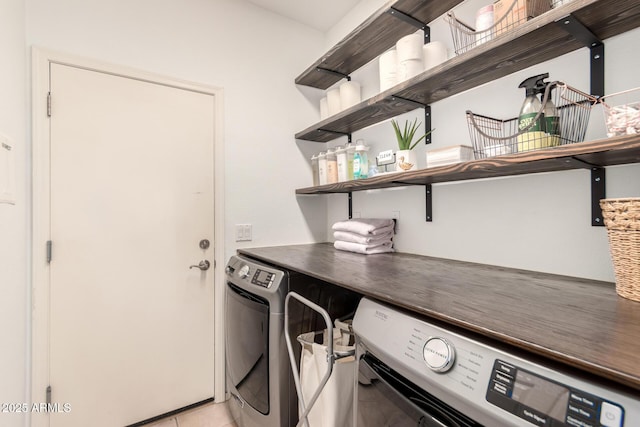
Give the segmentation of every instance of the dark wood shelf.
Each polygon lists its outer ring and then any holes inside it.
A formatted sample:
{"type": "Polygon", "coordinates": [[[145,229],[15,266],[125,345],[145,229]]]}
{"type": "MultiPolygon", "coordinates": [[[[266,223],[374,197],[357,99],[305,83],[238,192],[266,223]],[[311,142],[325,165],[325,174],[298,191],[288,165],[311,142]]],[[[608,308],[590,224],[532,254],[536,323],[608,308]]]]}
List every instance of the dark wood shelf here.
{"type": "Polygon", "coordinates": [[[388,13],[391,8],[395,9],[414,18],[426,25],[445,13],[461,2],[461,0],[395,0],[389,2],[370,17],[322,57],[296,78],[294,83],[322,89],[326,89],[339,81],[342,77],[318,71],[319,67],[348,75],[366,64],[388,49],[394,46],[398,39],[404,36],[415,32],[418,28],[388,13]]]}
{"type": "Polygon", "coordinates": [[[239,253],[339,286],[392,305],[404,308],[422,316],[464,329],[580,370],[591,378],[595,376],[640,390],[640,365],[637,358],[640,353],[640,316],[639,303],[617,296],[613,283],[402,253],[377,254],[368,256],[336,250],[331,244],[300,245],[239,249],[239,253]]]}
{"type": "MultiPolygon", "coordinates": [[[[584,47],[584,44],[563,29],[563,19],[570,15],[579,20],[601,40],[620,34],[640,26],[640,3],[635,0],[575,0],[567,4],[552,10],[517,27],[513,30],[451,59],[361,103],[324,120],[296,134],[296,139],[325,142],[335,139],[342,134],[351,133],[416,108],[415,104],[404,102],[401,98],[425,105],[438,101],[537,64],[584,47]]],[[[369,26],[377,22],[373,17],[354,32],[370,31],[369,26]]],[[[421,1],[425,8],[435,1],[421,1]]],[[[358,50],[360,46],[354,45],[353,49],[358,50]]]]}
{"type": "Polygon", "coordinates": [[[578,143],[524,153],[500,156],[437,167],[377,176],[371,178],[297,189],[295,194],[320,194],[339,193],[404,186],[429,184],[536,173],[577,169],[584,169],[634,163],[640,163],[640,135],[629,135],[588,142],[578,143]]]}

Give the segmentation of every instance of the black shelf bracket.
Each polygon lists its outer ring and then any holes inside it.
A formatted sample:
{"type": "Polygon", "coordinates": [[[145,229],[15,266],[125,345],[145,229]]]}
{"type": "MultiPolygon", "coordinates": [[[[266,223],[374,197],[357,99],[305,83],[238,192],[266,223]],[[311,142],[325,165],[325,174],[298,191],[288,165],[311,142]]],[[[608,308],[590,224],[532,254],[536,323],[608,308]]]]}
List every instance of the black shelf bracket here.
{"type": "MultiPolygon", "coordinates": [[[[391,7],[387,10],[389,14],[417,28],[417,29],[421,29],[425,31],[425,33],[430,32],[428,25],[410,15],[407,14],[395,8],[391,7]]],[[[426,35],[425,38],[426,40],[426,35]]]]}
{"type": "Polygon", "coordinates": [[[353,214],[352,197],[352,191],[348,192],[348,219],[352,219],[353,214]]]}
{"type": "Polygon", "coordinates": [[[425,202],[426,212],[426,222],[432,222],[433,220],[432,207],[433,203],[432,194],[432,185],[430,184],[425,184],[425,196],[426,204],[425,202]]]}
{"type": "Polygon", "coordinates": [[[340,78],[344,78],[348,81],[351,81],[351,77],[349,75],[333,70],[321,67],[316,67],[316,71],[325,73],[340,77],[340,78]]]}
{"type": "Polygon", "coordinates": [[[349,143],[353,142],[352,141],[352,134],[338,131],[329,130],[329,129],[320,128],[316,130],[319,132],[324,132],[333,133],[338,135],[347,136],[348,142],[349,143]]]}
{"type": "MultiPolygon", "coordinates": [[[[424,107],[425,119],[425,133],[432,129],[431,112],[431,106],[429,105],[425,105],[424,107]]],[[[432,140],[432,133],[429,133],[425,138],[425,144],[431,144],[432,140]]]]}
{"type": "Polygon", "coordinates": [[[605,168],[601,167],[591,167],[591,198],[592,226],[604,226],[604,223],[602,214],[602,210],[600,206],[600,200],[606,198],[606,193],[605,168]]]}
{"type": "MultiPolygon", "coordinates": [[[[398,100],[407,104],[416,106],[416,108],[423,108],[425,116],[424,122],[425,124],[425,133],[432,129],[431,106],[405,98],[394,95],[391,99],[394,101],[398,100]]],[[[426,204],[426,222],[433,222],[432,208],[433,204],[432,193],[432,184],[425,184],[426,204]]],[[[425,144],[432,144],[432,132],[425,137],[425,144]]]]}
{"type": "MultiPolygon", "coordinates": [[[[392,101],[400,101],[407,104],[415,106],[417,108],[423,108],[424,110],[425,117],[424,121],[425,125],[425,132],[428,132],[428,130],[432,129],[431,106],[429,105],[395,95],[394,94],[391,98],[392,101]]],[[[432,134],[429,134],[425,139],[425,144],[430,144],[432,141],[432,134]]]]}
{"type": "Polygon", "coordinates": [[[590,54],[591,94],[597,97],[605,96],[604,85],[604,71],[605,51],[603,42],[588,28],[574,16],[570,14],[555,22],[560,26],[577,40],[581,42],[590,49],[590,54]]]}
{"type": "Polygon", "coordinates": [[[574,157],[572,157],[570,161],[575,162],[590,170],[591,210],[591,226],[604,226],[602,211],[600,207],[600,200],[606,198],[606,171],[604,167],[588,163],[574,157]]]}

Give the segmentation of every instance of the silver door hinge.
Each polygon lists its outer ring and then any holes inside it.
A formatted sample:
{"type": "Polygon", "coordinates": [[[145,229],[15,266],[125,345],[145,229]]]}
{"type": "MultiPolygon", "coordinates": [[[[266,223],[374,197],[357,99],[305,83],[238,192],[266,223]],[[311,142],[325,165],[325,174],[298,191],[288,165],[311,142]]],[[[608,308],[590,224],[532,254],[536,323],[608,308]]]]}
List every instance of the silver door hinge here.
{"type": "Polygon", "coordinates": [[[50,240],[46,242],[46,259],[47,263],[51,263],[52,257],[52,241],[50,240]]]}
{"type": "Polygon", "coordinates": [[[52,389],[50,385],[46,387],[46,403],[49,404],[50,404],[52,400],[51,399],[51,395],[52,389]]]}
{"type": "Polygon", "coordinates": [[[51,92],[48,92],[47,97],[47,117],[51,117],[51,92]]]}

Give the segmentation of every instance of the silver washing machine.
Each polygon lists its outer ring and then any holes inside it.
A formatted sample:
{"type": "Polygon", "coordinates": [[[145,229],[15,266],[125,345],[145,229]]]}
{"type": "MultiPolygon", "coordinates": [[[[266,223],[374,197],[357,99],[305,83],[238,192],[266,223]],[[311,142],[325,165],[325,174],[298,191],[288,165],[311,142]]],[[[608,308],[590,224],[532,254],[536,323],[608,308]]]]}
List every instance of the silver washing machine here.
{"type": "MultiPolygon", "coordinates": [[[[240,427],[294,427],[298,421],[298,403],[284,333],[284,301],[288,292],[293,291],[323,307],[333,319],[352,317],[361,296],[353,292],[299,273],[287,270],[241,255],[231,256],[226,268],[226,355],[227,387],[232,397],[229,404],[230,410],[240,427]]],[[[291,303],[289,309],[289,335],[295,337],[305,332],[316,331],[324,328],[324,320],[317,312],[300,303],[291,303]]],[[[295,346],[294,357],[299,361],[301,347],[295,346]]]]}
{"type": "Polygon", "coordinates": [[[231,412],[241,427],[277,427],[295,425],[296,421],[297,404],[289,367],[283,329],[284,319],[284,300],[289,289],[289,278],[287,272],[238,256],[232,256],[226,268],[226,356],[227,386],[232,397],[229,407],[231,412]]]}
{"type": "Polygon", "coordinates": [[[536,426],[559,427],[636,427],[640,418],[640,403],[637,392],[565,367],[493,341],[417,315],[364,298],[357,309],[352,327],[356,335],[359,373],[355,399],[356,415],[354,424],[358,427],[414,426],[461,427],[529,427],[536,426]]]}

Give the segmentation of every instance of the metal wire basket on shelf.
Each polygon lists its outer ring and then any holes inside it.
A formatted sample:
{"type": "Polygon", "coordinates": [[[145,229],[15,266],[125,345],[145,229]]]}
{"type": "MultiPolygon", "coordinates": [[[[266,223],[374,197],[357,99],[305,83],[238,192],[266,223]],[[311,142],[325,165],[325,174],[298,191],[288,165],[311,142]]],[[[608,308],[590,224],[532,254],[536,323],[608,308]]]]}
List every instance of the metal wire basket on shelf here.
{"type": "Polygon", "coordinates": [[[607,137],[613,137],[634,134],[640,134],[640,88],[635,88],[600,97],[599,102],[603,105],[603,109],[607,131],[607,137]]]}
{"type": "Polygon", "coordinates": [[[448,12],[444,19],[449,23],[454,43],[455,53],[459,55],[503,33],[508,31],[532,18],[540,15],[551,9],[551,0],[498,0],[493,5],[493,24],[485,28],[475,28],[459,20],[455,15],[453,11],[448,12]]]}
{"type": "Polygon", "coordinates": [[[541,103],[542,107],[528,125],[519,128],[518,117],[505,120],[497,119],[467,111],[466,113],[470,135],[474,149],[475,158],[479,159],[496,156],[530,151],[580,142],[584,140],[592,107],[598,99],[561,82],[552,82],[546,88],[541,103]],[[556,107],[558,115],[558,121],[551,122],[548,130],[544,120],[544,107],[550,99],[556,107]],[[542,128],[538,129],[542,123],[542,128]]]}

